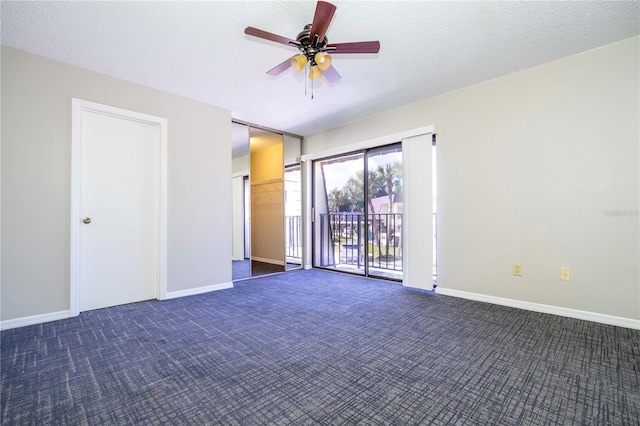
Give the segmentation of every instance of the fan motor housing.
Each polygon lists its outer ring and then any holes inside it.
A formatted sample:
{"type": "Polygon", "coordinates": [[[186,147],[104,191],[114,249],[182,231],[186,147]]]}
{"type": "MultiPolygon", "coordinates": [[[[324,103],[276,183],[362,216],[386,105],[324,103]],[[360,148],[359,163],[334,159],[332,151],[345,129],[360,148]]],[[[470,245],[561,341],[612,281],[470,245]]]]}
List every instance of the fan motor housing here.
{"type": "MultiPolygon", "coordinates": [[[[296,39],[301,45],[303,47],[311,46],[313,41],[310,36],[311,28],[311,24],[309,24],[304,27],[304,30],[299,33],[296,39]]],[[[328,41],[327,37],[325,36],[322,41],[318,42],[316,47],[319,51],[327,45],[328,41]]]]}
{"type": "Polygon", "coordinates": [[[310,35],[311,29],[312,24],[309,24],[304,27],[304,30],[299,33],[296,39],[299,44],[298,48],[308,59],[314,66],[316,61],[314,59],[316,54],[324,50],[325,46],[329,43],[326,35],[321,42],[318,42],[314,47],[313,41],[310,35]]]}

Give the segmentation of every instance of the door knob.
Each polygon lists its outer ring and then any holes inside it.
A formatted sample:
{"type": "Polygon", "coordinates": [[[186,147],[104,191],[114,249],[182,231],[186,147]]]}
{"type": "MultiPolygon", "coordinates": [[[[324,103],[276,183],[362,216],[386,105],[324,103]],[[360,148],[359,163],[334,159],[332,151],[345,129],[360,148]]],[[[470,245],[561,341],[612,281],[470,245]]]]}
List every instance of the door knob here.
{"type": "Polygon", "coordinates": [[[90,224],[91,222],[91,218],[89,217],[83,217],[82,220],[82,222],[86,224],[90,224]]]}

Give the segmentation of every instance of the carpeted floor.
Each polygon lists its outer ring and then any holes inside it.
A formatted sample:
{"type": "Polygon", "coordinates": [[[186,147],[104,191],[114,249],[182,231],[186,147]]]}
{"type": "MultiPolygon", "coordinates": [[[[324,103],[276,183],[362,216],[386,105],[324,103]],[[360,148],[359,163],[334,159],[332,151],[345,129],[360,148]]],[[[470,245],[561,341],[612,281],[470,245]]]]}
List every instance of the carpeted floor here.
{"type": "Polygon", "coordinates": [[[375,280],[317,270],[293,272],[238,282],[234,289],[164,301],[150,301],[81,313],[80,317],[1,332],[1,420],[5,425],[158,424],[187,425],[419,425],[640,425],[640,332],[631,330],[448,297],[375,280]]]}
{"type": "Polygon", "coordinates": [[[251,269],[250,260],[236,260],[232,262],[232,280],[234,281],[240,279],[251,278],[251,269]]]}

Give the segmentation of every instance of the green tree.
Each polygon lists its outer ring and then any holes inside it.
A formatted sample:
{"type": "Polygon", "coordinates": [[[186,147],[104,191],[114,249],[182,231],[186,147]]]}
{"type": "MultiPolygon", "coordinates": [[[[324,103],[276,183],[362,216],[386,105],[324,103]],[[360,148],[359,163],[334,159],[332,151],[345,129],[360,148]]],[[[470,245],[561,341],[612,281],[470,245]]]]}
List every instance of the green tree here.
{"type": "MultiPolygon", "coordinates": [[[[380,174],[375,170],[370,170],[367,175],[367,180],[368,188],[366,200],[374,239],[379,247],[380,239],[378,221],[379,221],[378,216],[374,215],[375,211],[373,206],[372,199],[376,197],[383,185],[380,174]]],[[[358,171],[355,176],[349,179],[345,185],[345,192],[349,192],[352,200],[356,199],[361,200],[364,196],[364,171],[358,171]]],[[[366,231],[364,235],[367,235],[366,231]]]]}
{"type": "Polygon", "coordinates": [[[356,178],[351,178],[344,184],[343,190],[346,196],[349,201],[350,208],[349,212],[354,212],[362,200],[363,194],[363,187],[362,182],[359,181],[356,175],[356,178]]]}
{"type": "MultiPolygon", "coordinates": [[[[398,160],[392,163],[388,163],[383,166],[382,165],[378,166],[377,171],[379,178],[384,184],[389,203],[389,214],[393,213],[394,188],[401,186],[402,174],[402,165],[398,160]]],[[[389,240],[394,230],[390,228],[392,222],[389,218],[387,221],[387,243],[389,240]]]]}
{"type": "Polygon", "coordinates": [[[334,188],[328,195],[328,204],[329,212],[335,213],[348,210],[350,206],[350,202],[349,195],[342,189],[334,188]]]}

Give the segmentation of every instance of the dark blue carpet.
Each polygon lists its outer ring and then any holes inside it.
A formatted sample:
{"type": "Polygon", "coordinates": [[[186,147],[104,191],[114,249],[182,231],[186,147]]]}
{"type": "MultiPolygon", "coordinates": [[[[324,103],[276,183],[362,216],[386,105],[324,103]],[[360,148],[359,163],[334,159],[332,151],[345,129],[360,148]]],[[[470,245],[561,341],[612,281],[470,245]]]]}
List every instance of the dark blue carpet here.
{"type": "Polygon", "coordinates": [[[311,269],[238,282],[234,289],[165,301],[151,301],[86,312],[75,318],[1,332],[1,420],[5,425],[158,424],[189,425],[328,425],[351,424],[374,425],[640,425],[640,335],[638,331],[447,297],[374,280],[311,269]]]}
{"type": "Polygon", "coordinates": [[[249,260],[237,260],[232,262],[232,279],[233,281],[237,280],[251,277],[251,268],[249,260]]]}

